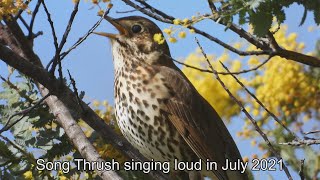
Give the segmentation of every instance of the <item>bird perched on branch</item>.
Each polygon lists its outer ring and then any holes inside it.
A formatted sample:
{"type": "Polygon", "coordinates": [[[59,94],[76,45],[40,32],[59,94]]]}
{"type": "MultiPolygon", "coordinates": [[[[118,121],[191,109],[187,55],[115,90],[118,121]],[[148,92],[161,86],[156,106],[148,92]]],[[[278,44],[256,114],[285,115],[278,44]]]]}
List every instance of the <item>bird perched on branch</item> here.
{"type": "MultiPolygon", "coordinates": [[[[197,91],[186,77],[172,61],[169,49],[166,42],[159,44],[153,40],[154,34],[162,33],[158,26],[151,21],[143,17],[137,16],[130,16],[117,19],[109,17],[104,18],[119,30],[119,34],[115,34],[100,32],[95,33],[107,37],[111,40],[115,77],[114,85],[115,107],[115,112],[118,124],[125,138],[147,158],[159,161],[168,161],[173,162],[175,158],[179,161],[199,161],[200,158],[204,163],[208,160],[218,163],[218,168],[211,171],[202,170],[200,175],[222,180],[241,180],[247,179],[247,174],[239,171],[225,171],[221,169],[226,165],[226,159],[232,162],[242,162],[241,156],[234,141],[223,122],[217,113],[210,105],[197,91]]],[[[190,177],[198,177],[199,172],[194,171],[189,173],[190,177]]]]}

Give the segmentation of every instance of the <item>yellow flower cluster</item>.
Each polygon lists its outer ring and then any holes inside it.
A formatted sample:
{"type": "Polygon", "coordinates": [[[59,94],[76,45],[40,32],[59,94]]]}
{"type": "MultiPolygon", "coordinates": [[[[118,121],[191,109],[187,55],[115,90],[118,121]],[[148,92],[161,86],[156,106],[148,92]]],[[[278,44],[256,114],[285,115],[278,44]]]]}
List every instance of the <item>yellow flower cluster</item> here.
{"type": "MultiPolygon", "coordinates": [[[[186,18],[182,20],[177,18],[173,20],[173,24],[181,26],[182,27],[176,28],[175,29],[172,25],[168,28],[163,29],[163,31],[168,37],[169,42],[174,43],[178,41],[176,37],[174,37],[175,33],[178,32],[178,35],[177,35],[180,39],[184,39],[185,38],[187,34],[185,30],[182,29],[185,29],[195,23],[200,21],[202,19],[193,15],[191,19],[186,18]]],[[[155,33],[154,40],[160,44],[162,44],[164,40],[164,38],[157,34],[156,35],[155,33]]],[[[195,33],[195,30],[193,29],[189,29],[189,33],[195,33]]]]}
{"type": "MultiPolygon", "coordinates": [[[[198,91],[215,109],[220,115],[229,120],[231,116],[232,116],[240,112],[240,109],[233,101],[217,80],[214,77],[212,73],[201,72],[192,68],[184,67],[182,70],[198,91]]],[[[186,58],[184,63],[190,65],[200,68],[205,69],[209,69],[206,61],[200,51],[195,52],[197,53],[192,53],[186,58]]],[[[224,71],[224,68],[220,65],[219,61],[226,63],[230,62],[228,54],[224,53],[219,57],[214,58],[214,55],[207,55],[210,61],[214,68],[218,71],[224,71]]],[[[240,90],[240,86],[236,82],[231,76],[220,76],[222,80],[233,94],[238,94],[236,93],[240,90]]],[[[231,65],[230,71],[235,71],[239,69],[241,65],[240,61],[234,61],[231,65]]]]}
{"type": "MultiPolygon", "coordinates": [[[[109,105],[107,101],[103,101],[102,103],[98,101],[93,101],[93,105],[95,109],[95,112],[109,125],[120,135],[121,135],[121,133],[119,127],[118,127],[114,117],[113,110],[112,106],[109,105]],[[101,111],[101,107],[102,105],[102,109],[101,111]]],[[[125,161],[126,157],[124,156],[116,149],[111,145],[106,143],[103,139],[97,139],[93,144],[103,159],[109,158],[113,158],[119,162],[121,163],[125,161]]]]}
{"type": "MultiPolygon", "coordinates": [[[[311,68],[296,62],[276,56],[272,58],[269,62],[252,73],[245,74],[238,77],[257,97],[262,103],[282,121],[282,123],[293,128],[293,130],[299,131],[306,121],[312,118],[311,122],[320,120],[320,80],[312,73],[311,68]]],[[[225,120],[239,113],[240,107],[233,102],[222,87],[214,78],[212,74],[198,71],[187,67],[183,67],[183,71],[199,92],[217,111],[225,120]]],[[[242,101],[245,105],[245,109],[256,119],[258,125],[269,136],[275,137],[278,141],[287,141],[282,139],[284,132],[277,122],[274,123],[269,121],[268,114],[261,108],[257,102],[248,95],[243,93],[243,88],[242,90],[230,75],[224,76],[220,75],[221,79],[236,97],[242,101]]],[[[239,71],[243,69],[253,68],[262,63],[268,57],[264,56],[253,56],[248,59],[245,59],[228,61],[228,54],[224,53],[220,57],[214,58],[214,55],[208,55],[211,61],[215,58],[213,65],[217,71],[225,71],[216,62],[221,59],[226,65],[231,66],[230,71],[239,71]]],[[[297,34],[293,33],[287,34],[287,27],[283,25],[274,36],[279,45],[284,48],[290,50],[302,53],[306,44],[297,42],[297,34]]],[[[263,158],[271,157],[270,152],[266,151],[267,147],[260,139],[252,139],[259,135],[254,129],[252,124],[249,120],[245,120],[242,131],[237,132],[237,136],[244,138],[251,139],[251,145],[256,146],[265,153],[260,156],[263,158]]],[[[197,52],[191,54],[186,58],[185,63],[203,69],[208,69],[203,57],[201,53],[197,52]]],[[[245,44],[241,43],[235,43],[234,47],[241,50],[245,44]]],[[[253,46],[247,46],[247,51],[258,50],[253,46]]]]}
{"type": "Polygon", "coordinates": [[[23,175],[25,180],[32,180],[34,178],[32,172],[33,171],[26,171],[23,175]]]}
{"type": "MultiPolygon", "coordinates": [[[[173,43],[177,42],[177,38],[176,38],[173,36],[176,31],[171,25],[170,27],[163,30],[163,31],[168,37],[169,42],[173,43]]],[[[162,34],[158,33],[154,35],[154,40],[159,44],[160,44],[164,43],[165,39],[162,34]]],[[[186,33],[184,31],[180,31],[178,35],[178,37],[182,39],[186,37],[186,33]]]]}
{"type": "Polygon", "coordinates": [[[158,33],[154,34],[153,38],[155,42],[159,43],[157,44],[162,44],[166,41],[165,40],[161,33],[158,33]]]}
{"type": "Polygon", "coordinates": [[[1,21],[4,16],[12,15],[16,14],[20,9],[24,10],[28,8],[28,7],[26,2],[30,2],[29,1],[23,0],[1,0],[0,3],[0,19],[1,21]]]}
{"type": "MultiPolygon", "coordinates": [[[[104,14],[104,10],[103,9],[100,5],[99,3],[107,3],[106,6],[109,10],[110,9],[113,7],[113,3],[112,5],[111,0],[91,0],[91,3],[95,6],[97,6],[99,10],[98,10],[97,14],[100,16],[102,16],[104,14]]],[[[73,0],[73,2],[77,2],[80,0],[73,0]]]]}
{"type": "MultiPolygon", "coordinates": [[[[267,64],[260,68],[257,75],[252,80],[248,81],[248,86],[256,87],[256,95],[271,111],[276,113],[276,115],[287,118],[294,117],[302,113],[308,114],[308,117],[311,117],[311,109],[319,111],[320,109],[319,92],[320,92],[319,85],[320,84],[319,80],[312,78],[306,67],[299,63],[276,56],[271,59],[267,64]]],[[[275,34],[275,38],[281,47],[290,50],[298,52],[303,52],[305,45],[296,41],[297,33],[292,33],[286,36],[286,27],[284,26],[275,34]]],[[[252,101],[252,110],[253,114],[257,116],[262,114],[261,110],[258,105],[258,104],[252,101]]],[[[249,65],[255,65],[262,61],[262,58],[253,57],[248,60],[249,65]]],[[[254,49],[254,47],[249,47],[249,49],[254,49]]]]}

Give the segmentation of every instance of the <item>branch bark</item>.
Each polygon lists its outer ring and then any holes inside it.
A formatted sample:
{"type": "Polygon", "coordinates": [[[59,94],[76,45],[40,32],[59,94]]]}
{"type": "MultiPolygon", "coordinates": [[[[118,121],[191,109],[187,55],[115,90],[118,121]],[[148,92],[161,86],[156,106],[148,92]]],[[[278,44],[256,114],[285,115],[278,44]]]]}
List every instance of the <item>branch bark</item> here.
{"type": "MultiPolygon", "coordinates": [[[[39,58],[33,51],[28,41],[25,37],[22,31],[19,26],[15,21],[11,20],[12,21],[5,20],[9,30],[14,35],[10,38],[15,38],[17,43],[20,48],[17,48],[18,52],[14,52],[4,45],[0,45],[0,58],[5,62],[11,66],[19,70],[23,73],[37,72],[40,74],[33,74],[37,76],[37,77],[46,76],[39,81],[36,80],[38,89],[43,97],[47,96],[51,91],[41,84],[49,84],[44,82],[46,77],[46,81],[55,79],[46,72],[43,67],[39,58]],[[21,56],[17,55],[20,54],[21,56]]],[[[46,102],[54,115],[55,115],[60,126],[63,128],[75,147],[80,153],[81,155],[89,161],[96,161],[101,162],[103,161],[100,156],[86,137],[79,125],[76,122],[75,118],[73,118],[69,110],[62,101],[61,102],[57,96],[52,95],[47,98],[46,102]]],[[[114,171],[98,170],[94,167],[99,176],[103,179],[114,179],[118,180],[123,179],[117,175],[114,171]]],[[[8,31],[1,33],[10,37],[8,31]]],[[[59,92],[59,86],[53,88],[57,92],[59,92]]],[[[10,46],[10,42],[7,42],[7,45],[10,46]]]]}

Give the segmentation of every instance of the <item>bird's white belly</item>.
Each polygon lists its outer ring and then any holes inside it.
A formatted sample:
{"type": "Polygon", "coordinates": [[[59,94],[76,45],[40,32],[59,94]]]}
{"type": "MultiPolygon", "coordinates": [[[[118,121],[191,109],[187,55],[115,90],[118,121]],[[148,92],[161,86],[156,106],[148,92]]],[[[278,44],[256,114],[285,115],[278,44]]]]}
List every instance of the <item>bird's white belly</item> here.
{"type": "Polygon", "coordinates": [[[149,159],[153,159],[159,161],[172,161],[175,159],[181,159],[181,153],[178,146],[181,142],[181,138],[175,128],[169,127],[170,123],[168,117],[164,116],[158,101],[166,87],[161,87],[161,85],[155,86],[151,86],[143,85],[143,87],[138,86],[139,84],[143,84],[142,80],[136,80],[133,82],[124,81],[120,76],[118,80],[122,82],[122,87],[114,92],[119,94],[116,99],[115,106],[116,115],[118,124],[122,133],[128,141],[144,155],[149,159]]]}

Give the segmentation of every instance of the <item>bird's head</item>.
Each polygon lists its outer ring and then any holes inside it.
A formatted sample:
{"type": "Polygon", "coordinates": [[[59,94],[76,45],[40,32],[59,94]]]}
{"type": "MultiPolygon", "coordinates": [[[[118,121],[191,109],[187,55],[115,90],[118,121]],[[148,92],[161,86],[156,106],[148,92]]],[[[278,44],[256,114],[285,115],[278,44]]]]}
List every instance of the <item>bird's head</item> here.
{"type": "Polygon", "coordinates": [[[141,63],[156,64],[164,64],[171,63],[173,62],[168,62],[168,58],[164,58],[164,56],[170,57],[170,54],[168,46],[166,42],[160,44],[154,41],[154,35],[159,33],[162,34],[160,28],[154,23],[148,19],[143,17],[137,16],[130,16],[116,19],[106,16],[105,19],[113,25],[117,29],[119,33],[115,34],[103,32],[94,32],[96,34],[107,37],[111,40],[113,57],[115,63],[125,63],[125,61],[136,61],[141,63]],[[118,61],[124,61],[122,62],[116,62],[118,61]],[[125,59],[122,58],[125,57],[125,59]]]}

